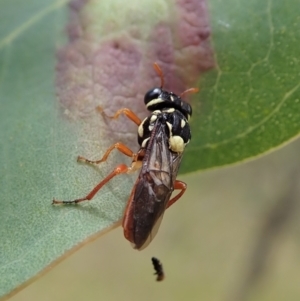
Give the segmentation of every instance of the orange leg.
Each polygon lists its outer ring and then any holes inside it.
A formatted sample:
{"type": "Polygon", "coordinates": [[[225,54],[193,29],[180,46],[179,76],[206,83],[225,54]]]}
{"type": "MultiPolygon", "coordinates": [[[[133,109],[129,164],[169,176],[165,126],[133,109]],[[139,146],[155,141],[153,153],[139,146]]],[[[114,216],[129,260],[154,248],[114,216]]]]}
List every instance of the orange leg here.
{"type": "Polygon", "coordinates": [[[105,178],[92,189],[85,197],[73,200],[74,201],[61,201],[53,199],[52,204],[76,204],[85,201],[90,201],[103,186],[113,178],[118,175],[121,174],[127,173],[131,168],[127,166],[124,164],[120,164],[105,178]]]}
{"type": "Polygon", "coordinates": [[[125,145],[119,142],[117,143],[116,143],[107,149],[107,150],[101,159],[93,161],[85,158],[81,156],[78,156],[77,161],[82,161],[88,163],[94,164],[98,164],[107,160],[108,157],[112,150],[116,149],[125,155],[129,157],[133,157],[134,161],[137,156],[137,154],[136,154],[125,145]]]}
{"type": "Polygon", "coordinates": [[[103,115],[108,118],[112,119],[116,119],[122,114],[123,114],[131,120],[138,125],[142,124],[141,123],[141,121],[138,116],[129,109],[127,108],[123,108],[117,111],[113,116],[109,116],[104,112],[102,107],[100,106],[99,105],[96,109],[103,115]]]}
{"type": "Polygon", "coordinates": [[[182,182],[183,181],[176,180],[174,185],[174,189],[179,189],[181,190],[174,198],[170,199],[167,205],[167,209],[168,208],[176,202],[184,193],[187,188],[187,187],[186,183],[182,182]]]}

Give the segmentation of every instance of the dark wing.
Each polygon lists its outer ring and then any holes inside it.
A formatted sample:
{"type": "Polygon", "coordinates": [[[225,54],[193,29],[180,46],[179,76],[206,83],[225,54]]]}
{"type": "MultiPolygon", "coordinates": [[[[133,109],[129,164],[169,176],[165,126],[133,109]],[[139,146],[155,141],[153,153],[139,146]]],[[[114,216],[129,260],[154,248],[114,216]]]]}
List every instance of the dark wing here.
{"type": "Polygon", "coordinates": [[[147,147],[143,162],[141,171],[135,185],[127,207],[124,229],[124,233],[126,238],[133,243],[135,248],[139,249],[143,249],[149,244],[156,234],[168,202],[174,189],[174,185],[181,160],[182,154],[173,153],[169,149],[168,140],[169,138],[167,125],[157,122],[152,131],[147,147]]]}

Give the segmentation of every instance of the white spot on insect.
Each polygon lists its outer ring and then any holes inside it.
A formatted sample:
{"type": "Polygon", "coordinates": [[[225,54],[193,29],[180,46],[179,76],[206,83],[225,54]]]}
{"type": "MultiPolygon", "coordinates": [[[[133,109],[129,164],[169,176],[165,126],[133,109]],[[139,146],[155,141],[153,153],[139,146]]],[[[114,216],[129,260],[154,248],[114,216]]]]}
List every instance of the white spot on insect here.
{"type": "Polygon", "coordinates": [[[148,141],[149,141],[150,137],[145,139],[144,139],[141,145],[142,148],[145,148],[148,141]]]}
{"type": "Polygon", "coordinates": [[[169,129],[169,148],[173,151],[179,153],[183,152],[184,151],[185,145],[183,138],[179,136],[173,136],[172,133],[172,124],[171,124],[168,122],[166,122],[167,125],[169,129]]]}
{"type": "Polygon", "coordinates": [[[175,152],[180,153],[182,153],[184,151],[185,145],[183,138],[179,136],[170,136],[169,141],[170,149],[175,152]]]}
{"type": "Polygon", "coordinates": [[[171,124],[168,122],[166,122],[167,125],[169,129],[170,135],[172,135],[172,124],[171,124]]]}
{"type": "Polygon", "coordinates": [[[147,118],[145,118],[139,126],[138,129],[138,133],[139,137],[143,137],[144,133],[144,122],[145,122],[147,118]]]}
{"type": "Polygon", "coordinates": [[[184,128],[185,124],[186,126],[186,121],[183,119],[181,119],[181,128],[184,128]]]}
{"type": "Polygon", "coordinates": [[[171,95],[170,94],[171,101],[174,101],[174,97],[171,95]]]}
{"type": "Polygon", "coordinates": [[[163,111],[167,113],[172,113],[176,110],[174,108],[170,108],[166,110],[163,111]]]}
{"type": "Polygon", "coordinates": [[[162,113],[161,112],[160,110],[156,110],[152,112],[152,116],[154,113],[154,115],[158,115],[162,113]]]}
{"type": "Polygon", "coordinates": [[[150,132],[153,130],[154,126],[153,124],[150,124],[148,128],[150,132]]]}
{"type": "Polygon", "coordinates": [[[143,137],[144,133],[143,124],[139,124],[141,125],[138,127],[138,133],[139,137],[143,137]]]}
{"type": "Polygon", "coordinates": [[[157,115],[153,115],[152,113],[150,120],[151,123],[154,123],[156,121],[157,117],[157,115]]]}
{"type": "Polygon", "coordinates": [[[160,103],[164,102],[165,101],[161,98],[159,98],[151,100],[149,103],[148,102],[146,106],[147,108],[160,103]]]}

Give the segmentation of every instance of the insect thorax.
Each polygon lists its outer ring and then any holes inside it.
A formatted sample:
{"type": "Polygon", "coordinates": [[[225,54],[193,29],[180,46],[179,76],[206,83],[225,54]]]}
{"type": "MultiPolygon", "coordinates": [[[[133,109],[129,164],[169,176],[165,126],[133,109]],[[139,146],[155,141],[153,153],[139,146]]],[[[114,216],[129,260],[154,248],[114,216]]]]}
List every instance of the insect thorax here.
{"type": "Polygon", "coordinates": [[[165,126],[167,133],[169,139],[168,140],[170,150],[174,152],[179,153],[183,152],[186,145],[191,140],[191,134],[190,129],[187,118],[183,115],[180,111],[173,108],[165,108],[165,109],[153,111],[150,116],[146,117],[143,121],[139,126],[138,131],[138,142],[142,148],[146,148],[152,132],[155,127],[160,123],[165,126]]]}

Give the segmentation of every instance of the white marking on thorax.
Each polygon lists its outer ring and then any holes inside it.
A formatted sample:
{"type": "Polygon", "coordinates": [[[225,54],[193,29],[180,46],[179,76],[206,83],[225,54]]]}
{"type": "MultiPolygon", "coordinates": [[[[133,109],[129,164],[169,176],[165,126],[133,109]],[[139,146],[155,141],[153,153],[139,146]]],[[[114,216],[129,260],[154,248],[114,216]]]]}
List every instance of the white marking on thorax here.
{"type": "Polygon", "coordinates": [[[142,148],[145,148],[148,141],[149,141],[150,137],[149,137],[145,139],[144,139],[141,145],[142,148]]]}
{"type": "Polygon", "coordinates": [[[175,110],[175,108],[170,108],[165,110],[164,111],[164,112],[169,113],[173,113],[175,110]]]}
{"type": "Polygon", "coordinates": [[[172,135],[172,124],[168,122],[166,122],[167,125],[169,129],[170,135],[172,135]]]}
{"type": "Polygon", "coordinates": [[[143,137],[144,133],[144,122],[145,122],[147,118],[145,118],[139,126],[138,129],[138,133],[139,137],[143,137]]]}
{"type": "Polygon", "coordinates": [[[157,115],[153,115],[153,113],[150,118],[150,122],[153,123],[156,121],[157,117],[157,115]]]}
{"type": "Polygon", "coordinates": [[[185,145],[184,141],[181,136],[171,136],[169,139],[170,149],[175,152],[180,153],[182,153],[184,151],[185,145]]]}
{"type": "Polygon", "coordinates": [[[163,102],[165,101],[161,98],[159,98],[151,100],[149,103],[148,102],[146,106],[147,108],[153,105],[158,104],[163,102]]]}
{"type": "Polygon", "coordinates": [[[177,135],[175,136],[173,136],[172,131],[172,124],[171,124],[168,122],[166,122],[167,125],[169,129],[169,148],[173,151],[179,153],[183,152],[185,147],[185,145],[184,141],[182,137],[177,135]]]}

